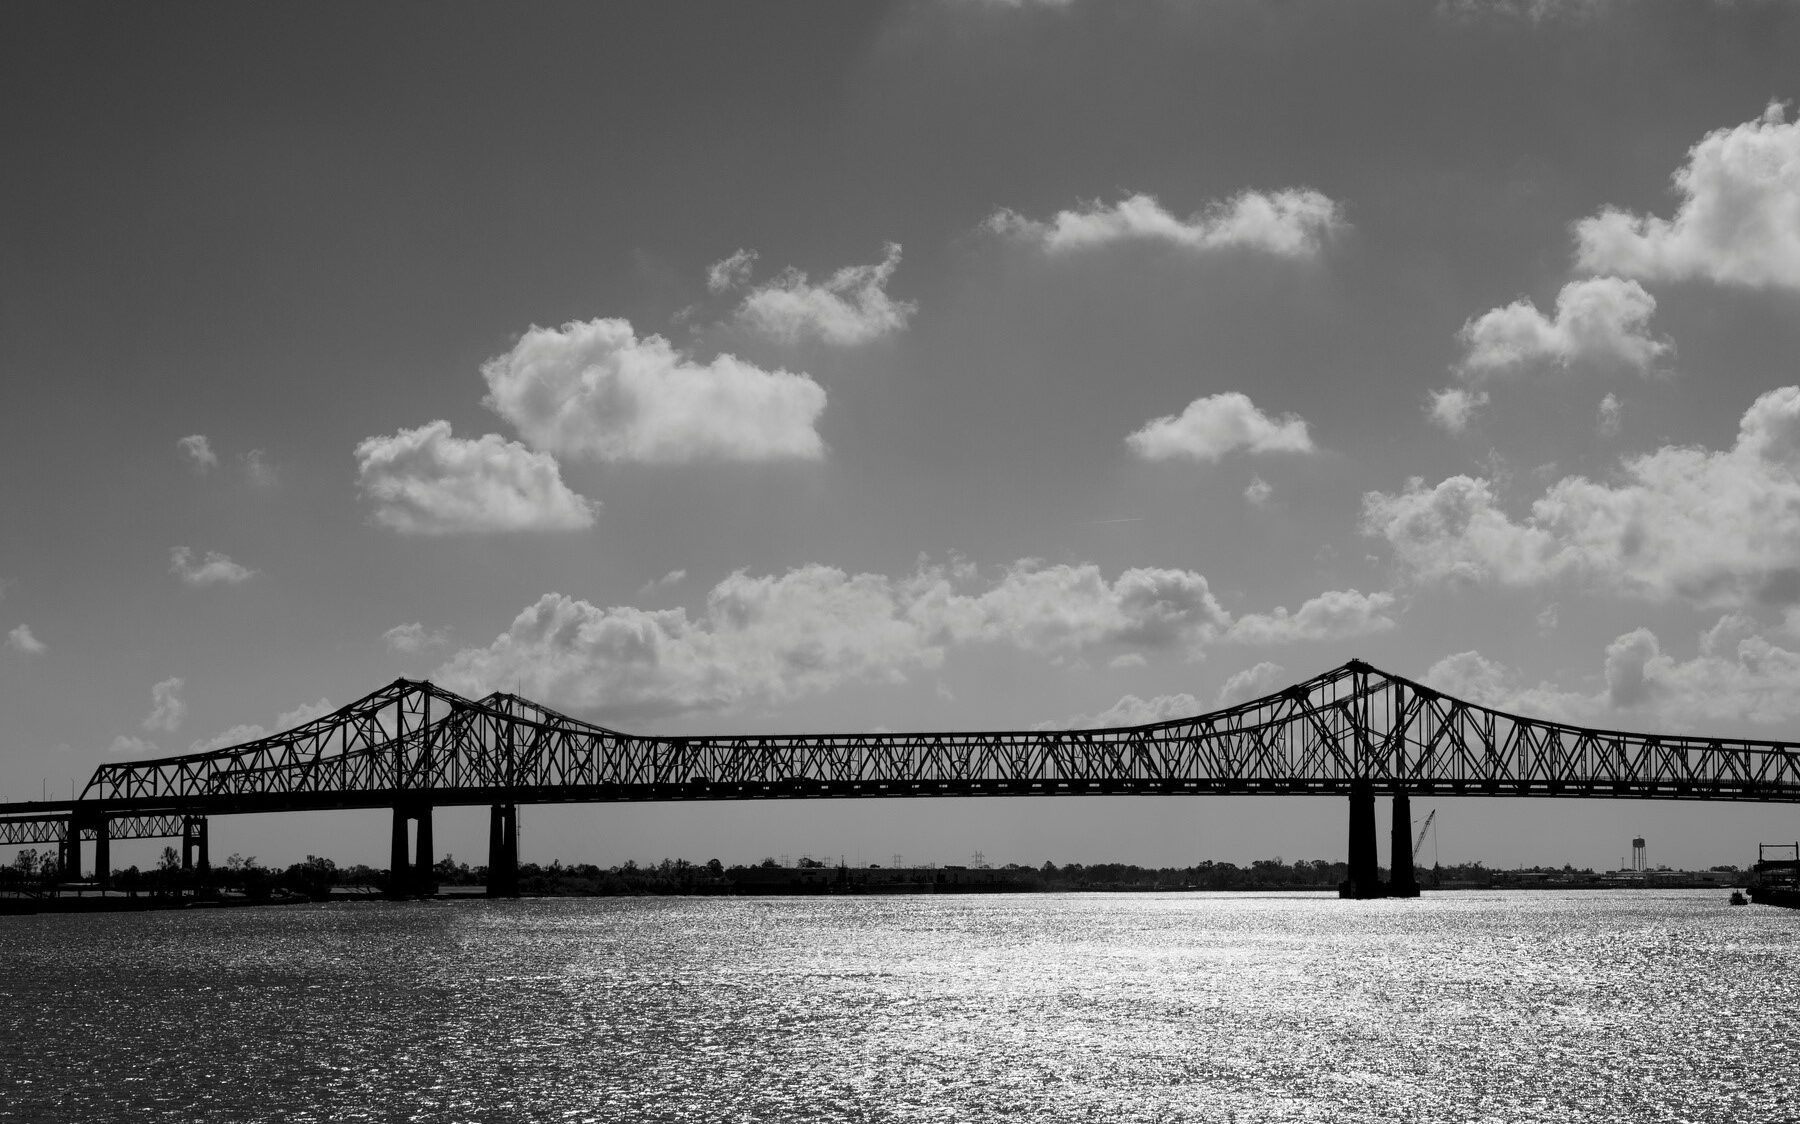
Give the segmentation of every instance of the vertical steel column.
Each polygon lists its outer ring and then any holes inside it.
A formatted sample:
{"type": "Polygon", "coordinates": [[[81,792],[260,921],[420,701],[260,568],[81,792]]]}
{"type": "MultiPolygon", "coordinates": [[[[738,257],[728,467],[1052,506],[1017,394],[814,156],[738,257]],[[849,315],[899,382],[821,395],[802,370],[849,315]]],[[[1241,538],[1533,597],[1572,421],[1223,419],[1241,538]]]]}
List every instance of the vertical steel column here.
{"type": "Polygon", "coordinates": [[[409,896],[411,891],[411,864],[409,860],[408,824],[409,816],[406,807],[396,806],[393,812],[393,821],[391,843],[388,894],[389,898],[403,898],[409,896]]]}
{"type": "Polygon", "coordinates": [[[109,819],[103,815],[94,820],[95,840],[95,881],[103,890],[110,885],[110,854],[109,819]]]}
{"type": "Polygon", "coordinates": [[[184,872],[198,871],[203,875],[210,871],[207,818],[199,815],[183,815],[182,820],[182,868],[184,872]]]}
{"type": "Polygon", "coordinates": [[[418,824],[416,836],[414,868],[414,888],[417,893],[428,896],[435,895],[437,889],[434,867],[435,860],[432,833],[432,809],[430,805],[420,805],[414,811],[418,824]]]}
{"type": "Polygon", "coordinates": [[[489,853],[487,892],[489,897],[518,897],[517,808],[514,804],[496,804],[491,807],[490,818],[489,853]]]}
{"type": "Polygon", "coordinates": [[[1354,781],[1351,788],[1348,842],[1348,878],[1340,887],[1340,897],[1361,899],[1383,896],[1378,873],[1378,860],[1373,788],[1368,781],[1354,781]]]}
{"type": "Polygon", "coordinates": [[[59,862],[60,867],[59,880],[66,881],[78,880],[80,871],[80,826],[72,815],[65,823],[65,833],[60,847],[59,862]]]}
{"type": "Polygon", "coordinates": [[[1406,790],[1399,790],[1393,798],[1391,834],[1391,861],[1390,878],[1386,893],[1389,897],[1417,897],[1420,893],[1413,862],[1411,831],[1410,798],[1406,790]]]}

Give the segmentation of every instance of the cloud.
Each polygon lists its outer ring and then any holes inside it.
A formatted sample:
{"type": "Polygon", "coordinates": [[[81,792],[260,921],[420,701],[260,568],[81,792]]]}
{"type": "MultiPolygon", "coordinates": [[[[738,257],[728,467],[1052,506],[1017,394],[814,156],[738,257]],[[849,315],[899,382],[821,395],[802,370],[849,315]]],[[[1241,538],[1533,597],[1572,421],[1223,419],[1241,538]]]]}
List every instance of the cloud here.
{"type": "Polygon", "coordinates": [[[1595,701],[1589,696],[1562,690],[1544,681],[1535,686],[1525,685],[1516,671],[1471,649],[1438,660],[1421,678],[1426,685],[1458,699],[1527,717],[1576,722],[1594,717],[1595,701]]]}
{"type": "Polygon", "coordinates": [[[177,575],[188,586],[201,587],[218,584],[238,584],[253,576],[257,572],[239,564],[221,552],[209,551],[196,563],[192,549],[185,546],[172,547],[170,572],[177,575]]]}
{"type": "Polygon", "coordinates": [[[1608,392],[1601,400],[1597,408],[1596,431],[1601,438],[1613,438],[1619,434],[1622,424],[1622,405],[1616,394],[1608,392]]]}
{"type": "Polygon", "coordinates": [[[1783,104],[1772,102],[1759,119],[1711,132],[1689,150],[1687,161],[1672,177],[1681,201],[1672,220],[1609,208],[1576,223],[1577,261],[1582,268],[1651,280],[1702,280],[1753,287],[1800,288],[1800,120],[1787,124],[1783,104]]]}
{"type": "Polygon", "coordinates": [[[179,439],[176,443],[179,449],[189,460],[192,467],[196,473],[203,474],[217,467],[220,461],[211,448],[209,440],[205,435],[195,434],[179,439]]]}
{"type": "Polygon", "coordinates": [[[1126,437],[1127,443],[1138,456],[1152,460],[1183,458],[1212,462],[1233,451],[1243,450],[1255,453],[1281,452],[1309,453],[1315,450],[1305,421],[1292,413],[1273,419],[1261,411],[1243,393],[1229,392],[1195,399],[1179,416],[1164,416],[1151,421],[1126,437]]]}
{"type": "Polygon", "coordinates": [[[1197,254],[1240,248],[1293,259],[1316,257],[1330,240],[1347,228],[1337,202],[1311,189],[1290,189],[1264,193],[1247,189],[1229,200],[1217,201],[1185,220],[1170,214],[1152,195],[1133,194],[1108,207],[1095,200],[1075,210],[1062,210],[1047,222],[1029,219],[1009,209],[998,210],[985,221],[985,227],[998,235],[1034,245],[1053,255],[1124,243],[1159,243],[1197,254]]]}
{"type": "Polygon", "coordinates": [[[372,503],[376,523],[402,533],[433,535],[471,533],[580,530],[593,526],[595,505],[566,487],[554,458],[491,433],[474,440],[454,438],[450,422],[437,420],[415,429],[402,429],[390,436],[367,438],[356,447],[359,491],[372,503]]]}
{"type": "Polygon", "coordinates": [[[1525,298],[1466,322],[1458,336],[1466,347],[1459,371],[1468,380],[1541,364],[1566,368],[1587,365],[1647,371],[1671,350],[1669,343],[1650,337],[1647,326],[1657,301],[1635,281],[1606,275],[1569,282],[1558,293],[1554,316],[1546,316],[1525,298]]]}
{"type": "Polygon", "coordinates": [[[414,622],[393,627],[383,632],[383,639],[390,649],[405,654],[415,654],[430,648],[440,646],[447,642],[448,636],[445,630],[428,630],[422,623],[414,622]]]}
{"type": "MultiPolygon", "coordinates": [[[[917,307],[915,303],[892,300],[885,288],[901,260],[901,245],[888,242],[882,262],[841,268],[816,286],[803,272],[790,268],[770,282],[756,287],[745,297],[734,316],[738,324],[752,331],[787,344],[812,339],[843,348],[860,345],[903,330],[917,307]]],[[[747,281],[748,264],[742,266],[747,281]]]]}
{"type": "Polygon", "coordinates": [[[331,712],[334,708],[328,699],[322,697],[314,703],[301,705],[276,717],[272,728],[257,724],[242,724],[231,727],[210,738],[193,742],[188,752],[205,752],[239,745],[264,738],[272,734],[294,729],[331,712]]]}
{"type": "Polygon", "coordinates": [[[755,251],[740,248],[730,256],[709,266],[707,272],[707,289],[716,294],[739,288],[747,284],[758,256],[755,251]]]}
{"type": "Polygon", "coordinates": [[[1253,476],[1243,493],[1245,500],[1253,506],[1262,507],[1269,503],[1273,492],[1273,487],[1259,476],[1253,476]]]}
{"type": "Polygon", "coordinates": [[[481,369],[490,391],[483,403],[513,424],[525,440],[539,450],[603,461],[671,464],[704,461],[818,460],[825,448],[814,426],[826,402],[825,390],[805,374],[764,370],[725,353],[704,364],[693,361],[657,334],[639,339],[625,319],[597,319],[566,324],[560,329],[532,327],[508,354],[487,361],[481,369]]]}
{"type": "Polygon", "coordinates": [[[1230,623],[1202,576],[1188,571],[1131,568],[1109,582],[1094,565],[1049,565],[1026,559],[986,580],[970,565],[923,565],[900,579],[809,564],[768,578],[734,573],[713,587],[699,616],[690,618],[685,609],[604,608],[560,594],[548,594],[519,614],[507,631],[486,646],[459,651],[433,677],[454,689],[479,694],[504,685],[552,704],[626,719],[783,702],[853,682],[896,683],[916,671],[936,669],[951,646],[998,643],[1057,660],[1108,647],[1196,652],[1230,623]]]}
{"type": "Polygon", "coordinates": [[[1328,641],[1370,635],[1392,629],[1396,623],[1386,614],[1396,600],[1391,593],[1379,592],[1365,595],[1354,589],[1340,591],[1328,591],[1308,600],[1291,615],[1285,607],[1278,607],[1269,613],[1243,615],[1237,619],[1226,634],[1228,640],[1251,644],[1276,644],[1306,641],[1328,641]]]}
{"type": "Polygon", "coordinates": [[[47,652],[47,646],[36,638],[27,624],[22,623],[7,632],[7,646],[15,650],[26,654],[35,655],[47,652]]]}
{"type": "Polygon", "coordinates": [[[1179,693],[1144,699],[1128,693],[1106,710],[1090,715],[1075,715],[1061,722],[1039,724],[1039,729],[1102,729],[1142,725],[1197,716],[1211,709],[1191,694],[1179,693]]]}
{"type": "Polygon", "coordinates": [[[1527,716],[1583,723],[1603,722],[1616,726],[1634,725],[1706,733],[1705,724],[1789,722],[1800,715],[1800,694],[1793,687],[1800,679],[1800,653],[1780,647],[1761,635],[1757,623],[1745,614],[1727,613],[1699,637],[1697,655],[1685,661],[1665,653],[1655,633],[1642,627],[1617,637],[1605,648],[1598,690],[1569,692],[1545,681],[1528,687],[1515,670],[1470,650],[1440,660],[1423,678],[1428,685],[1460,698],[1527,716]]]}
{"type": "Polygon", "coordinates": [[[142,728],[148,731],[174,732],[179,729],[187,713],[187,706],[180,694],[185,681],[177,676],[155,683],[152,689],[153,706],[151,712],[141,721],[142,728]]]}
{"type": "Polygon", "coordinates": [[[144,756],[153,755],[159,752],[157,743],[133,736],[118,735],[108,747],[108,753],[144,756]]]}
{"type": "Polygon", "coordinates": [[[1722,608],[1800,603],[1800,387],[1789,386],[1762,394],[1743,415],[1735,445],[1721,452],[1673,445],[1623,460],[1611,484],[1571,475],[1552,484],[1519,521],[1503,511],[1488,480],[1458,475],[1429,488],[1417,477],[1397,494],[1370,492],[1363,497],[1363,532],[1387,541],[1402,568],[1417,580],[1486,582],[1516,586],[1537,585],[1565,578],[1585,579],[1598,588],[1650,599],[1722,608]]]}
{"type": "Polygon", "coordinates": [[[1223,684],[1217,696],[1217,706],[1222,708],[1272,694],[1291,684],[1285,668],[1276,663],[1264,661],[1234,674],[1223,684]]]}
{"type": "Polygon", "coordinates": [[[646,596],[661,590],[673,587],[686,580],[687,574],[686,569],[676,569],[668,572],[660,577],[644,583],[638,590],[639,596],[646,596]]]}
{"type": "Polygon", "coordinates": [[[1460,387],[1451,387],[1431,392],[1427,412],[1432,421],[1451,433],[1461,433],[1466,429],[1476,411],[1486,406],[1490,400],[1489,395],[1482,391],[1473,391],[1460,387]]]}
{"type": "Polygon", "coordinates": [[[254,487],[263,488],[273,488],[279,481],[278,471],[263,449],[253,449],[243,455],[242,464],[246,480],[254,487]]]}

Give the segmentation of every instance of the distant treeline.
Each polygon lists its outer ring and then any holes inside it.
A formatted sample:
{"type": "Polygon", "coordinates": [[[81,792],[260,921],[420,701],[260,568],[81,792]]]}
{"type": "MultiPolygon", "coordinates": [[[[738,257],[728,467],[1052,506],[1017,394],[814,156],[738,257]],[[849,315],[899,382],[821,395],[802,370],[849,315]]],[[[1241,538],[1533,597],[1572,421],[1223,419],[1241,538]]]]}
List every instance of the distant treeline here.
{"type": "MultiPolygon", "coordinates": [[[[1348,877],[1346,863],[1321,860],[1258,859],[1246,865],[1209,861],[1182,867],[1147,867],[1123,863],[927,867],[835,866],[809,859],[787,868],[771,857],[754,864],[725,866],[717,858],[700,863],[668,858],[646,866],[631,860],[609,867],[586,863],[520,864],[519,889],[526,895],[605,896],[810,892],[901,892],[940,889],[1015,891],[1332,890],[1348,877]]],[[[340,867],[331,859],[314,856],[282,868],[265,867],[254,858],[234,854],[207,872],[182,870],[177,850],[166,846],[157,867],[144,871],[135,866],[113,871],[112,887],[127,892],[157,893],[204,888],[236,891],[260,899],[278,890],[320,898],[345,890],[377,892],[388,886],[388,870],[360,864],[340,867]]],[[[10,866],[0,868],[0,888],[20,889],[62,881],[55,852],[24,849],[10,866]]],[[[1417,878],[1424,885],[1492,885],[1517,872],[1499,872],[1478,862],[1420,869],[1417,878]]],[[[478,887],[486,884],[487,866],[460,863],[448,854],[433,866],[439,888],[478,887]]],[[[1567,867],[1532,869],[1547,874],[1593,877],[1594,871],[1567,867]]]]}
{"type": "MultiPolygon", "coordinates": [[[[939,866],[900,868],[835,866],[808,859],[786,868],[771,857],[754,864],[726,866],[716,858],[700,863],[668,858],[646,866],[632,860],[606,867],[588,863],[520,864],[519,889],[527,895],[606,896],[765,893],[785,890],[875,892],[939,885],[1014,891],[1127,891],[1335,889],[1347,876],[1346,864],[1321,860],[1259,859],[1247,865],[1209,861],[1187,867],[1146,867],[1123,863],[1019,865],[988,867],[939,866]]],[[[361,864],[339,867],[332,859],[313,856],[282,868],[264,866],[253,856],[234,854],[208,871],[183,870],[175,847],[166,847],[157,866],[147,871],[134,866],[113,871],[112,887],[121,891],[154,893],[203,888],[233,890],[258,899],[278,890],[322,898],[339,889],[378,891],[388,886],[388,870],[361,864]]],[[[55,852],[24,849],[8,867],[0,867],[0,887],[25,888],[64,881],[55,852]]],[[[476,887],[486,884],[487,866],[461,863],[448,854],[434,865],[434,879],[440,887],[476,887]]],[[[1440,868],[1435,877],[1465,883],[1489,884],[1496,873],[1477,863],[1440,868]]],[[[1431,872],[1420,871],[1421,881],[1429,881],[1431,872]]]]}

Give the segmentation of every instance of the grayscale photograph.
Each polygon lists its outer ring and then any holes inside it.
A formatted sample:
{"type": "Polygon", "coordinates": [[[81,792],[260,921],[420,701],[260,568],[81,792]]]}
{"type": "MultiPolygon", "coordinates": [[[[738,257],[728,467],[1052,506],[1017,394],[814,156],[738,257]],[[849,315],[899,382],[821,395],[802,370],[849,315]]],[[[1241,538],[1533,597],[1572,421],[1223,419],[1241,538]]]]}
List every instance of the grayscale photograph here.
{"type": "Polygon", "coordinates": [[[373,0],[12,0],[0,7],[0,1124],[409,1121],[452,1124],[1754,1124],[1800,1119],[1800,8],[1795,0],[373,0]]]}

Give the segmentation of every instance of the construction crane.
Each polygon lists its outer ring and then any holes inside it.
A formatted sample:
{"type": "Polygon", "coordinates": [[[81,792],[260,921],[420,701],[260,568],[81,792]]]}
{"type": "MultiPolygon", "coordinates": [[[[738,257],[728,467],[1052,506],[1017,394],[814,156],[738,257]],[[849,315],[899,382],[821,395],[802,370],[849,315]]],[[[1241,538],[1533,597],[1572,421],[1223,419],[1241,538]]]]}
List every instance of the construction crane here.
{"type": "Polygon", "coordinates": [[[1418,856],[1428,832],[1430,831],[1435,819],[1436,810],[1434,807],[1429,813],[1418,834],[1413,850],[1413,856],[1416,864],[1418,856]]]}

